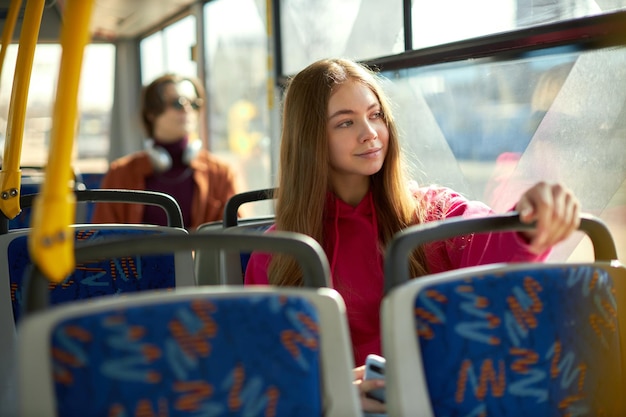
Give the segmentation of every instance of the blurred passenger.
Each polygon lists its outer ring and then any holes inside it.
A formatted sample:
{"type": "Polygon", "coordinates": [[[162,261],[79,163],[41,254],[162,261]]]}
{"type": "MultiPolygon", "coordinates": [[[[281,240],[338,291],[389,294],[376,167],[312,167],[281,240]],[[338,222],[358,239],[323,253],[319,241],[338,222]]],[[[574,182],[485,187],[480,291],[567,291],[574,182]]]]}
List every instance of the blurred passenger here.
{"type": "MultiPolygon", "coordinates": [[[[192,229],[203,223],[222,219],[225,203],[232,195],[239,192],[235,172],[229,165],[203,148],[202,143],[197,137],[198,120],[204,101],[204,91],[197,79],[170,74],[157,78],[143,90],[141,115],[146,134],[145,149],[113,161],[101,184],[101,188],[148,190],[163,192],[172,195],[181,207],[185,228],[192,229]]],[[[155,206],[118,203],[98,203],[94,209],[93,223],[140,223],[166,225],[166,216],[163,210],[155,206]]]]}
{"type": "MultiPolygon", "coordinates": [[[[467,199],[450,189],[432,186],[419,188],[412,185],[404,171],[397,128],[388,100],[375,73],[355,62],[341,59],[326,59],[311,64],[291,80],[284,99],[283,120],[275,226],[271,229],[304,233],[320,242],[330,262],[333,286],[342,296],[346,304],[355,363],[355,383],[358,387],[363,410],[375,413],[385,412],[385,404],[368,397],[366,393],[385,384],[382,380],[363,380],[363,365],[368,353],[381,354],[380,307],[383,296],[383,254],[393,235],[408,226],[457,216],[472,217],[489,215],[494,212],[483,203],[467,199]]],[[[545,259],[551,247],[566,238],[578,227],[580,220],[578,199],[561,184],[538,183],[525,192],[513,209],[519,212],[521,221],[528,223],[536,220],[537,228],[533,231],[484,234],[459,237],[425,246],[416,250],[410,260],[411,274],[415,277],[474,265],[511,261],[539,261],[545,259]]],[[[294,259],[285,256],[254,252],[248,264],[245,279],[246,284],[302,286],[302,274],[294,259]]]]}

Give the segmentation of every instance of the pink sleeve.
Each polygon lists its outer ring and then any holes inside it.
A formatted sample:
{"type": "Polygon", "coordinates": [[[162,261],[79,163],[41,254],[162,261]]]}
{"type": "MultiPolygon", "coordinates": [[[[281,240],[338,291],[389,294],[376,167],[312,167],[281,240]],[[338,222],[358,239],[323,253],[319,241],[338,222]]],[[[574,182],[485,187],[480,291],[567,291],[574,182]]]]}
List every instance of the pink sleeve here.
{"type": "MultiPolygon", "coordinates": [[[[495,233],[474,234],[467,236],[459,236],[448,240],[427,245],[426,251],[430,272],[433,273],[472,266],[502,262],[535,262],[545,260],[549,254],[549,250],[539,256],[530,252],[528,244],[518,232],[499,232],[495,233]]],[[[491,215],[495,212],[482,202],[468,200],[452,190],[445,188],[429,188],[422,191],[429,207],[427,221],[432,221],[461,216],[468,218],[472,218],[491,215]]]]}

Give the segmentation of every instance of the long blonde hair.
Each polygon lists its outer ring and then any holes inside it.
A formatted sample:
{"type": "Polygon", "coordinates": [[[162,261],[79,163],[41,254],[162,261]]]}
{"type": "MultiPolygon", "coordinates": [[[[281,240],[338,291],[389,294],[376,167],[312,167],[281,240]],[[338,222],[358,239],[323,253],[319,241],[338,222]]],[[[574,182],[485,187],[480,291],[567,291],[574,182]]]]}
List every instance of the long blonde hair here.
{"type": "MultiPolygon", "coordinates": [[[[319,242],[323,242],[323,218],[326,195],[329,189],[329,170],[330,164],[327,133],[327,114],[330,97],[334,88],[349,80],[360,82],[369,88],[379,100],[389,133],[388,149],[382,169],[371,176],[371,188],[376,209],[375,213],[379,231],[379,241],[382,252],[395,233],[408,226],[423,221],[424,208],[417,204],[410,191],[401,156],[397,129],[390,107],[389,101],[380,84],[377,73],[363,65],[346,59],[325,59],[316,62],[305,68],[290,80],[284,99],[278,189],[276,197],[276,229],[302,233],[310,236],[319,242]]],[[[270,284],[297,286],[302,285],[302,274],[295,260],[287,256],[274,255],[268,272],[270,284]]],[[[427,272],[423,251],[419,248],[410,259],[412,276],[421,276],[427,272]]]]}

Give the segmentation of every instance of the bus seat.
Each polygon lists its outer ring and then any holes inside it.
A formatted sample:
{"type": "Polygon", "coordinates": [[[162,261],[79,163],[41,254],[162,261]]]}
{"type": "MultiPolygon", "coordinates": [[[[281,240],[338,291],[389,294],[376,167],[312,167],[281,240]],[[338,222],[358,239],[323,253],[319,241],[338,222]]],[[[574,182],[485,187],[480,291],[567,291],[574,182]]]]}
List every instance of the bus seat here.
{"type": "MultiPolygon", "coordinates": [[[[78,299],[125,293],[155,288],[166,288],[195,285],[192,254],[188,251],[160,255],[122,258],[90,263],[78,264],[75,272],[62,283],[47,286],[52,304],[59,304],[78,299]]],[[[0,338],[4,341],[0,345],[0,397],[4,399],[12,398],[11,394],[14,381],[15,330],[24,307],[24,277],[32,266],[27,245],[27,240],[30,229],[19,229],[0,236],[0,287],[0,338]]],[[[185,229],[160,226],[132,225],[74,225],[76,245],[87,242],[113,239],[117,239],[121,236],[151,236],[157,234],[177,235],[188,233],[185,229]]]]}
{"type": "MultiPolygon", "coordinates": [[[[172,254],[168,251],[168,255],[143,259],[137,259],[128,264],[129,260],[116,260],[112,264],[84,265],[62,283],[51,287],[51,302],[54,304],[77,298],[142,289],[145,286],[172,287],[176,285],[195,285],[192,252],[172,254]],[[145,280],[125,280],[131,275],[139,277],[147,268],[169,270],[161,282],[156,283],[145,280]],[[100,274],[96,282],[90,274],[95,271],[100,274]]],[[[166,211],[170,226],[134,225],[71,225],[75,232],[75,244],[136,234],[145,235],[159,233],[175,234],[188,232],[182,228],[183,222],[180,208],[174,198],[162,193],[130,190],[84,190],[75,192],[77,201],[115,201],[158,205],[166,211]]],[[[21,309],[22,295],[22,281],[31,264],[27,241],[31,229],[23,228],[0,234],[0,295],[2,310],[2,323],[7,323],[0,326],[1,335],[14,333],[11,329],[18,320],[21,309]]],[[[31,194],[20,197],[25,206],[30,207],[36,195],[31,194]]]]}
{"type": "MultiPolygon", "coordinates": [[[[196,276],[201,280],[211,276],[212,281],[199,281],[199,285],[243,285],[243,279],[248,261],[250,256],[250,252],[227,252],[215,253],[201,248],[196,252],[195,261],[196,276]]],[[[241,232],[263,232],[274,224],[274,215],[268,216],[244,218],[238,218],[239,208],[244,204],[273,198],[276,189],[262,189],[236,194],[227,201],[224,211],[223,222],[212,222],[201,225],[195,230],[199,233],[210,232],[217,230],[229,228],[236,228],[241,232]]]]}
{"type": "MultiPolygon", "coordinates": [[[[195,253],[194,261],[196,275],[199,279],[198,285],[243,285],[243,278],[246,266],[250,256],[250,252],[226,252],[220,251],[216,252],[210,251],[205,248],[199,248],[195,253]]],[[[274,222],[273,216],[267,216],[265,217],[260,217],[240,219],[237,225],[228,230],[232,231],[236,230],[243,233],[252,232],[265,232],[274,222]]],[[[203,224],[197,227],[195,233],[204,233],[224,230],[223,222],[217,221],[203,224]]]]}
{"type": "MultiPolygon", "coordinates": [[[[75,271],[61,283],[49,285],[51,304],[59,304],[64,302],[104,295],[110,295],[154,288],[172,288],[176,286],[184,286],[195,285],[191,251],[175,253],[171,251],[162,255],[108,259],[77,265],[75,271]]],[[[2,275],[8,277],[11,304],[13,311],[11,318],[18,323],[23,299],[23,279],[32,265],[27,243],[30,229],[16,231],[0,236],[0,253],[7,261],[4,265],[2,275]]],[[[75,244],[79,245],[88,242],[132,236],[141,236],[147,239],[156,234],[187,234],[185,229],[162,226],[142,225],[79,225],[73,226],[75,233],[75,244]]]]}
{"type": "Polygon", "coordinates": [[[615,299],[614,269],[608,266],[578,265],[526,265],[483,267],[460,273],[445,273],[417,279],[393,290],[385,299],[383,310],[383,350],[387,360],[387,403],[390,416],[502,415],[548,417],[558,415],[624,415],[626,410],[622,393],[624,389],[623,358],[615,299]]]}
{"type": "MultiPolygon", "coordinates": [[[[225,228],[236,227],[243,231],[264,231],[274,224],[274,215],[254,218],[246,218],[242,219],[238,218],[239,209],[244,204],[271,199],[276,194],[277,188],[268,188],[240,193],[235,195],[228,200],[225,206],[223,219],[225,228]]],[[[243,252],[239,253],[223,253],[224,283],[231,285],[243,285],[245,273],[250,254],[249,252],[243,252]]]]}
{"type": "MultiPolygon", "coordinates": [[[[547,417],[557,415],[624,415],[626,407],[622,394],[626,380],[625,335],[626,331],[625,300],[626,269],[617,260],[611,235],[598,219],[585,216],[580,229],[589,235],[594,245],[595,261],[586,263],[506,263],[480,266],[426,276],[408,281],[408,255],[414,247],[430,241],[448,238],[455,228],[464,235],[478,219],[456,219],[428,227],[416,227],[398,234],[389,246],[385,263],[386,292],[381,309],[383,353],[386,358],[386,397],[389,417],[404,416],[494,415],[547,417]],[[442,233],[435,230],[444,225],[442,233]]],[[[498,230],[516,228],[517,215],[494,216],[498,230]]],[[[482,219],[481,227],[488,225],[489,219],[482,219]]]]}
{"type": "Polygon", "coordinates": [[[77,303],[26,317],[19,328],[20,403],[22,416],[138,415],[137,410],[152,411],[154,415],[218,415],[241,416],[261,415],[334,416],[360,416],[356,394],[351,382],[349,339],[342,300],[333,289],[208,287],[130,295],[124,299],[101,299],[90,304],[77,303]]]}
{"type": "Polygon", "coordinates": [[[95,256],[114,257],[121,254],[156,254],[165,247],[185,250],[198,247],[250,250],[260,247],[293,255],[303,267],[305,288],[213,286],[129,294],[123,298],[104,297],[47,308],[38,304],[37,288],[47,284],[40,274],[33,274],[29,294],[32,304],[19,326],[19,395],[22,415],[131,415],[140,410],[169,415],[299,415],[359,416],[360,412],[356,390],[352,384],[352,360],[349,334],[343,301],[335,290],[326,287],[329,277],[328,261],[319,244],[307,236],[290,233],[262,234],[240,234],[224,231],[170,237],[158,236],[143,243],[138,238],[128,238],[115,244],[103,241],[75,248],[76,260],[84,261],[95,256]]]}

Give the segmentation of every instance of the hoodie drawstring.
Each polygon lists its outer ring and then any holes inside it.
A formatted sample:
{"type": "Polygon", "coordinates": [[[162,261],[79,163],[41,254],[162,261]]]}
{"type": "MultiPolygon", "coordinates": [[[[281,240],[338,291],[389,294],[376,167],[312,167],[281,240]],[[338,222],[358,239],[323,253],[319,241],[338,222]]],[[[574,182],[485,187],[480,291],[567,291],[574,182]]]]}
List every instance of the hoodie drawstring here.
{"type": "Polygon", "coordinates": [[[332,282],[332,278],[333,276],[338,254],[339,242],[339,237],[340,237],[338,228],[339,210],[339,205],[338,198],[334,197],[335,205],[335,212],[334,225],[335,239],[332,259],[331,266],[331,284],[332,282]]]}

